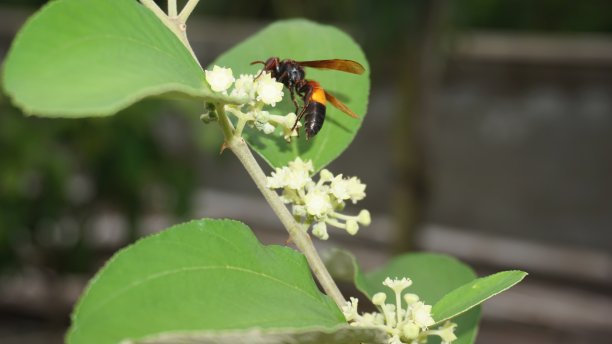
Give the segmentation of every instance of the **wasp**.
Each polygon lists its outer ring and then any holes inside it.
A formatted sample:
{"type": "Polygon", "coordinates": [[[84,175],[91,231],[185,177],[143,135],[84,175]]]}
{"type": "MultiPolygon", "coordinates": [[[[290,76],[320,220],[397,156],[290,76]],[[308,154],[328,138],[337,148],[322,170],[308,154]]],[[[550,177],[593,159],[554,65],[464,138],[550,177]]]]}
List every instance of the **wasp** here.
{"type": "Polygon", "coordinates": [[[335,97],[323,89],[319,83],[313,80],[309,80],[305,79],[305,74],[304,67],[309,67],[321,69],[337,70],[354,74],[362,74],[365,70],[363,66],[355,61],[343,59],[313,60],[315,61],[297,61],[290,59],[284,59],[282,60],[278,57],[271,57],[265,61],[254,61],[250,64],[263,64],[264,66],[261,73],[265,72],[269,72],[273,78],[287,87],[290,92],[291,98],[296,110],[297,118],[293,128],[295,129],[300,120],[304,117],[304,128],[307,139],[314,137],[322,128],[325,118],[327,101],[346,114],[354,118],[359,118],[352,110],[335,97]],[[296,99],[296,95],[302,99],[303,104],[301,110],[296,99]]]}

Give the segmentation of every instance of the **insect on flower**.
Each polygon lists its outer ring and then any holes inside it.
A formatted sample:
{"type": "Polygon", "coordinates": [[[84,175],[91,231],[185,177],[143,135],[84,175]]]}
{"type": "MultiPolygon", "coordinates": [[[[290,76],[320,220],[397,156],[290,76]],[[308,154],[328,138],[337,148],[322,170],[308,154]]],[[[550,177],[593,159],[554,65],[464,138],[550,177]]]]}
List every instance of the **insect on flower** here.
{"type": "Polygon", "coordinates": [[[305,74],[304,67],[336,70],[356,74],[362,74],[365,70],[363,66],[355,61],[343,59],[337,59],[306,61],[297,61],[289,59],[285,59],[281,60],[277,57],[271,57],[265,61],[255,61],[250,64],[264,64],[262,72],[269,72],[273,78],[284,85],[289,89],[292,101],[296,108],[295,113],[298,114],[293,129],[295,129],[299,121],[304,117],[304,128],[308,140],[319,132],[323,125],[326,113],[326,103],[328,101],[337,108],[353,118],[360,118],[343,103],[335,97],[323,89],[319,83],[315,81],[305,79],[305,74]],[[296,100],[296,94],[304,101],[301,110],[296,100]]]}

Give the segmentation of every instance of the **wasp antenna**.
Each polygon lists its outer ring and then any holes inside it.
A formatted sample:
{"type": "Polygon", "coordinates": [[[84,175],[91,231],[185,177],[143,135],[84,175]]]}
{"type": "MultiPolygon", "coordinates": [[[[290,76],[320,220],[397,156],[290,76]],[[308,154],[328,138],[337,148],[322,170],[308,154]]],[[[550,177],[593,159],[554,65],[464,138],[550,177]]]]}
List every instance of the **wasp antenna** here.
{"type": "Polygon", "coordinates": [[[254,61],[250,63],[250,65],[259,64],[264,64],[265,66],[265,62],[263,61],[254,61]]]}

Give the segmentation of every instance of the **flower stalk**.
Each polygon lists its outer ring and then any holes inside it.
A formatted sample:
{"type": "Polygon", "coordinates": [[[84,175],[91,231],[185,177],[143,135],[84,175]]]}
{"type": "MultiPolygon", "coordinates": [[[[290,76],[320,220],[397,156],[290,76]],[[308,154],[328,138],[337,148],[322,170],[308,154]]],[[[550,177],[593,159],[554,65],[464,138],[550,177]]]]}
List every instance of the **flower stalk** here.
{"type": "Polygon", "coordinates": [[[346,303],[346,301],[329,273],[307,233],[296,221],[285,205],[277,194],[266,186],[267,178],[263,171],[253,156],[245,141],[240,137],[234,134],[232,125],[223,109],[223,106],[218,106],[217,110],[219,118],[219,122],[225,135],[225,146],[231,150],[242,164],[249,174],[264,197],[289,233],[291,239],[298,249],[304,254],[313,273],[321,285],[327,295],[332,298],[339,308],[343,307],[346,303]]]}

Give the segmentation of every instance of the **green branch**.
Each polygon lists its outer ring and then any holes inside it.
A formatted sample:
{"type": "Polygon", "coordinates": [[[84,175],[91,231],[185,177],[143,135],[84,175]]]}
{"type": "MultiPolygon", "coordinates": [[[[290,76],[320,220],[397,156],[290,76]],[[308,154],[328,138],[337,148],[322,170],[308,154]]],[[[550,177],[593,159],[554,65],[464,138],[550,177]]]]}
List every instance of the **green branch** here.
{"type": "Polygon", "coordinates": [[[340,309],[345,305],[346,301],[324,264],[308,234],[300,223],[298,224],[276,192],[270,189],[266,185],[267,181],[266,176],[242,137],[234,135],[232,126],[221,105],[217,110],[219,121],[225,135],[225,147],[229,148],[237,157],[249,174],[264,197],[289,233],[291,239],[298,249],[304,254],[313,273],[323,288],[326,294],[332,298],[340,309]]]}
{"type": "MultiPolygon", "coordinates": [[[[225,113],[224,104],[218,102],[215,106],[217,111],[219,123],[223,131],[225,139],[224,148],[230,148],[247,171],[264,197],[289,233],[291,239],[298,249],[304,254],[313,273],[328,296],[332,298],[339,308],[343,307],[346,301],[326,268],[306,230],[297,222],[277,194],[266,186],[266,176],[243,139],[236,131],[225,113]]],[[[151,10],[180,40],[191,53],[196,61],[198,61],[187,39],[185,22],[195,7],[199,0],[189,0],[177,17],[168,16],[151,0],[140,0],[142,4],[151,10]]],[[[172,13],[171,3],[169,1],[169,12],[172,13]]]]}

